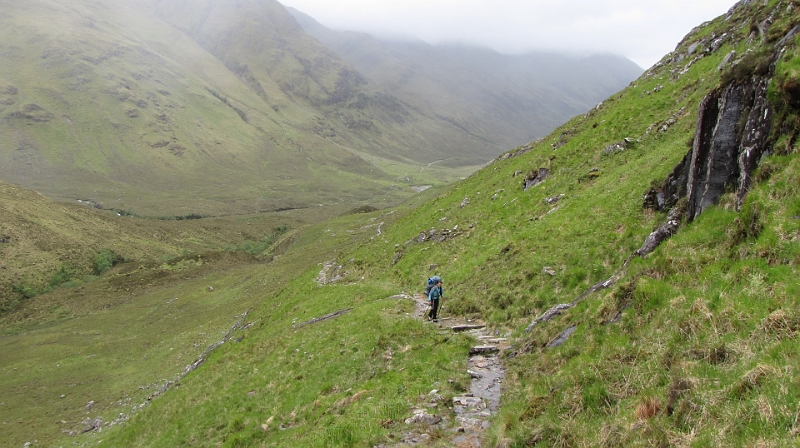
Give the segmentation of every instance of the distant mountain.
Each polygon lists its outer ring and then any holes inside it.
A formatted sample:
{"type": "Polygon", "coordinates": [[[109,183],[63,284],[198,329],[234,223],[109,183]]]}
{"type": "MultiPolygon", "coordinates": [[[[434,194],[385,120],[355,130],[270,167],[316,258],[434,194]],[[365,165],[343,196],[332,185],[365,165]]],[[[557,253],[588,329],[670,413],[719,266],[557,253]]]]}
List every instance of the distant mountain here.
{"type": "Polygon", "coordinates": [[[448,154],[454,157],[464,154],[463,164],[479,164],[487,159],[466,134],[446,122],[437,122],[367,85],[365,78],[304,32],[280,4],[273,1],[149,1],[133,3],[120,0],[86,1],[35,0],[4,5],[0,21],[0,136],[0,179],[61,198],[87,199],[111,208],[150,214],[212,214],[303,207],[324,203],[367,201],[378,197],[394,201],[414,192],[407,184],[403,189],[395,185],[401,179],[429,181],[430,174],[418,175],[418,166],[448,154]]]}
{"type": "Polygon", "coordinates": [[[452,45],[431,45],[421,41],[394,41],[378,39],[364,33],[335,31],[325,27],[308,15],[289,7],[290,11],[306,31],[350,63],[375,84],[404,101],[447,120],[499,147],[514,147],[541,137],[566,120],[591,108],[610,95],[622,89],[644,71],[629,59],[613,55],[594,55],[583,57],[541,52],[518,55],[503,55],[486,48],[452,45]]]}
{"type": "Polygon", "coordinates": [[[461,62],[432,66],[442,50],[431,48],[428,54],[411,51],[421,69],[412,70],[409,83],[389,63],[413,69],[411,56],[364,68],[353,65],[306,33],[285,8],[274,0],[67,0],[33,0],[3,4],[0,20],[0,136],[0,179],[62,199],[85,199],[108,208],[149,215],[219,214],[307,207],[323,204],[383,201],[396,202],[412,194],[414,184],[444,182],[467,174],[502,151],[550,128],[567,116],[588,109],[596,99],[584,98],[552,100],[542,92],[560,89],[507,69],[505,86],[478,70],[492,53],[467,63],[464,56],[450,58],[461,62]],[[510,85],[542,84],[534,93],[520,93],[510,85]],[[377,75],[383,71],[395,77],[394,85],[377,75]],[[557,112],[559,103],[572,103],[571,108],[557,112]],[[458,85],[443,84],[449,73],[458,85]],[[517,129],[527,115],[527,130],[517,129]]]}

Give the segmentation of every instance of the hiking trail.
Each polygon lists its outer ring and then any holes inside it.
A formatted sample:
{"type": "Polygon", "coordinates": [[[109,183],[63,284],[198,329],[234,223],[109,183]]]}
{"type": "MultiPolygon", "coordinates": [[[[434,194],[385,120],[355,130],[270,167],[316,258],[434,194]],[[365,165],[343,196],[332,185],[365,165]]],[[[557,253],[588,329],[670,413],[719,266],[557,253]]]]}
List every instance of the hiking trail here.
{"type": "MultiPolygon", "coordinates": [[[[497,355],[507,347],[507,339],[490,334],[483,324],[479,321],[447,316],[446,299],[440,314],[439,322],[430,322],[431,325],[438,325],[441,332],[453,333],[464,332],[473,335],[480,343],[470,349],[467,373],[472,377],[469,392],[453,398],[453,402],[446,405],[455,413],[455,418],[451,420],[449,416],[428,413],[436,408],[418,407],[412,410],[413,415],[404,422],[413,426],[413,430],[403,434],[402,441],[393,445],[381,445],[377,448],[397,447],[446,443],[459,448],[478,448],[482,446],[481,441],[483,435],[490,425],[490,417],[498,411],[501,397],[501,388],[505,375],[505,370],[497,355]],[[445,436],[432,440],[431,433],[440,432],[445,436]]],[[[416,303],[413,317],[427,322],[426,314],[429,309],[427,297],[423,294],[403,295],[416,303]]],[[[429,394],[430,402],[434,402],[440,398],[438,391],[434,390],[429,394]]]]}

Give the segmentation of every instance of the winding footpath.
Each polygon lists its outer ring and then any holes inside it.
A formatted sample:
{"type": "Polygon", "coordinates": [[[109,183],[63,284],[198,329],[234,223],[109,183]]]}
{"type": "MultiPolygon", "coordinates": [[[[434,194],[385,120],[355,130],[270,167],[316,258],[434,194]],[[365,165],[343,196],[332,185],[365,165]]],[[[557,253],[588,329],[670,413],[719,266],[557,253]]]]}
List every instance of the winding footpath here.
{"type": "MultiPolygon", "coordinates": [[[[481,441],[485,432],[489,428],[491,416],[499,410],[502,383],[505,376],[505,370],[498,357],[499,352],[507,346],[506,339],[490,335],[481,323],[457,318],[444,317],[431,325],[438,325],[443,332],[466,332],[472,335],[481,343],[470,350],[470,354],[467,373],[471,376],[470,392],[453,398],[452,409],[455,415],[455,420],[428,414],[426,409],[414,409],[414,415],[405,422],[414,425],[417,432],[404,433],[403,441],[396,447],[434,444],[441,445],[442,440],[433,441],[425,430],[435,426],[444,433],[449,446],[461,448],[477,448],[482,446],[481,441]]],[[[429,307],[427,299],[423,294],[415,294],[412,298],[415,303],[414,317],[424,320],[429,307]]],[[[438,395],[437,391],[431,391],[432,399],[438,395]]]]}

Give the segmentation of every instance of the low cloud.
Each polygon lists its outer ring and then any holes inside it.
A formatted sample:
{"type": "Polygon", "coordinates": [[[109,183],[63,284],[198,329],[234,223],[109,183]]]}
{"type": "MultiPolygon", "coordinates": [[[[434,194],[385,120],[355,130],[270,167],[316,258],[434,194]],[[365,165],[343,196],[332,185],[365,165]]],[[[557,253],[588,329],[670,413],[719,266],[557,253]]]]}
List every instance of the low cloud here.
{"type": "Polygon", "coordinates": [[[534,50],[551,50],[578,53],[597,52],[612,53],[626,56],[644,68],[651,66],[672,49],[694,27],[725,13],[734,3],[730,0],[675,0],[671,1],[571,0],[557,2],[538,0],[396,0],[392,2],[361,0],[340,0],[336,2],[317,0],[283,0],[283,4],[294,7],[332,29],[362,31],[378,36],[414,36],[430,43],[461,42],[483,45],[505,53],[519,53],[534,50]]]}

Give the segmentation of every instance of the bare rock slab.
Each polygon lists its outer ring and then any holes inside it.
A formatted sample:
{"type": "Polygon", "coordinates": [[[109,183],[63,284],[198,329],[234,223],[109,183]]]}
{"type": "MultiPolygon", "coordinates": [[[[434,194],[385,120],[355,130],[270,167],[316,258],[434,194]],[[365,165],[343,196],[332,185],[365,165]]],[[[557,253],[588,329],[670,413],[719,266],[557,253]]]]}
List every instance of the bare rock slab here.
{"type": "Polygon", "coordinates": [[[476,355],[489,354],[495,354],[500,352],[499,347],[494,345],[483,345],[481,346],[476,346],[471,348],[469,352],[470,356],[476,355]]]}
{"type": "Polygon", "coordinates": [[[466,325],[456,325],[451,327],[452,331],[457,332],[462,332],[481,329],[485,328],[485,325],[470,325],[464,324],[466,325]]]}

